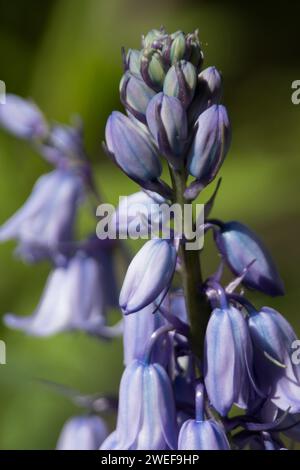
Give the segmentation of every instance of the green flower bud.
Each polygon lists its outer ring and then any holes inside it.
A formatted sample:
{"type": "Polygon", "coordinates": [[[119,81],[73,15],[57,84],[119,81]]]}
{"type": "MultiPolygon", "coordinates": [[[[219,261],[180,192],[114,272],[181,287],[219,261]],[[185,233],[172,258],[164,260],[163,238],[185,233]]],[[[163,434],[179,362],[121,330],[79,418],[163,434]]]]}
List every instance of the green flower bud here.
{"type": "Polygon", "coordinates": [[[165,77],[165,71],[162,57],[160,52],[153,49],[145,49],[141,61],[141,74],[146,84],[155,90],[158,91],[162,89],[165,77]]]}
{"type": "Polygon", "coordinates": [[[146,34],[146,35],[142,37],[143,47],[146,48],[151,47],[154,42],[157,41],[158,41],[166,36],[166,35],[165,31],[161,30],[154,29],[150,31],[146,34]]]}
{"type": "Polygon", "coordinates": [[[198,35],[198,31],[194,31],[196,32],[187,35],[186,39],[186,43],[189,50],[189,55],[188,60],[198,69],[200,69],[202,65],[204,57],[203,53],[201,49],[199,40],[198,35]]]}
{"type": "Polygon", "coordinates": [[[178,62],[170,68],[165,78],[163,90],[166,95],[170,96],[174,96],[178,98],[182,103],[185,108],[187,108],[191,102],[193,98],[195,92],[197,81],[197,75],[195,67],[189,62],[182,60],[178,62]]]}
{"type": "Polygon", "coordinates": [[[186,50],[186,41],[185,34],[181,31],[177,31],[179,32],[174,33],[171,35],[172,43],[170,49],[170,61],[171,65],[173,65],[177,62],[185,58],[186,50]]]}

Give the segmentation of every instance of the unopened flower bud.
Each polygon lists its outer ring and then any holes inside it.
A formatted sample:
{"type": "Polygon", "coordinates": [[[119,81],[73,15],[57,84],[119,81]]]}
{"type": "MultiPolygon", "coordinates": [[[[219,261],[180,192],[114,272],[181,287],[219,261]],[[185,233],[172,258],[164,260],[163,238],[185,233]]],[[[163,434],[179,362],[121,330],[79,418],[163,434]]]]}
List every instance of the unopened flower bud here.
{"type": "Polygon", "coordinates": [[[268,251],[255,233],[250,230],[246,225],[234,221],[222,224],[220,231],[216,232],[216,241],[219,249],[233,272],[239,277],[247,267],[247,271],[243,279],[243,284],[248,287],[261,291],[271,296],[282,295],[284,292],[283,284],[275,264],[268,251]]]}
{"type": "Polygon", "coordinates": [[[194,99],[192,104],[189,110],[189,121],[192,125],[195,122],[201,113],[214,104],[219,104],[221,98],[222,92],[222,77],[220,73],[216,68],[212,66],[207,68],[200,73],[198,77],[198,84],[194,99]]]}
{"type": "Polygon", "coordinates": [[[171,65],[173,65],[177,62],[185,58],[186,50],[187,49],[186,45],[186,41],[185,34],[181,31],[177,31],[177,32],[171,35],[172,43],[171,42],[170,53],[170,61],[171,65]]]}
{"type": "Polygon", "coordinates": [[[165,72],[164,68],[163,59],[160,52],[150,48],[145,50],[142,56],[141,61],[141,74],[146,84],[153,89],[157,91],[162,89],[165,77],[165,72]]]}
{"type": "Polygon", "coordinates": [[[202,51],[200,45],[198,37],[198,31],[193,32],[195,33],[188,34],[186,38],[186,42],[189,52],[187,59],[190,62],[199,70],[201,67],[203,62],[204,56],[202,51]]]}
{"type": "Polygon", "coordinates": [[[152,145],[150,137],[142,128],[137,126],[126,116],[119,112],[113,112],[109,118],[106,127],[106,142],[108,150],[114,157],[117,163],[128,176],[136,180],[145,181],[151,181],[156,179],[160,176],[162,169],[155,147],[152,145]]]}
{"type": "Polygon", "coordinates": [[[155,95],[155,91],[148,86],[143,80],[136,76],[131,74],[130,72],[126,72],[122,78],[120,85],[120,94],[122,103],[126,109],[142,122],[145,123],[147,118],[145,116],[147,107],[151,98],[155,95]]]}
{"type": "Polygon", "coordinates": [[[161,153],[176,167],[180,167],[180,158],[183,154],[183,150],[185,146],[187,139],[188,130],[186,112],[181,103],[177,98],[168,96],[162,93],[158,93],[151,101],[148,106],[146,116],[149,129],[154,138],[161,153]]]}
{"type": "Polygon", "coordinates": [[[132,260],[127,271],[120,295],[120,306],[125,314],[136,312],[153,302],[161,293],[164,289],[168,288],[175,270],[177,254],[176,249],[172,241],[161,239],[153,239],[148,241],[132,260]]]}
{"type": "Polygon", "coordinates": [[[194,66],[190,63],[186,61],[182,60],[174,65],[170,68],[167,74],[164,82],[164,86],[163,90],[166,95],[170,96],[174,96],[180,100],[185,108],[187,108],[191,102],[193,98],[195,91],[197,80],[196,70],[194,66]]]}
{"type": "Polygon", "coordinates": [[[188,154],[188,161],[187,165],[189,173],[205,185],[209,184],[215,177],[223,162],[229,148],[231,138],[230,125],[226,109],[223,105],[214,105],[201,114],[196,122],[197,130],[192,144],[188,154]]]}
{"type": "Polygon", "coordinates": [[[134,49],[129,49],[126,56],[125,62],[126,70],[127,70],[132,74],[138,76],[140,76],[141,61],[141,51],[134,49]]]}
{"type": "Polygon", "coordinates": [[[142,38],[143,46],[145,48],[154,46],[153,45],[153,43],[158,42],[166,36],[166,33],[162,30],[152,29],[142,38]]]}

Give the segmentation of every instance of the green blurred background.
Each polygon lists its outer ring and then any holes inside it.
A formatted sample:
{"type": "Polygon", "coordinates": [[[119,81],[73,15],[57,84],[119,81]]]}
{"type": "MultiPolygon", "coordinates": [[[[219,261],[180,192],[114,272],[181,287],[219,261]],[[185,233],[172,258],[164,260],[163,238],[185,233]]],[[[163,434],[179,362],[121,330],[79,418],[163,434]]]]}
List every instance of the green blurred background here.
{"type": "MultiPolygon", "coordinates": [[[[84,119],[86,131],[86,144],[93,161],[98,180],[109,202],[116,202],[119,194],[127,194],[136,189],[135,185],[109,163],[101,150],[105,122],[112,109],[119,108],[118,85],[122,73],[120,51],[121,46],[138,47],[141,34],[162,24],[170,31],[181,29],[187,32],[198,27],[206,58],[206,66],[215,65],[223,72],[225,89],[224,101],[229,110],[233,126],[233,145],[222,171],[223,183],[213,215],[227,219],[238,218],[259,232],[272,251],[285,281],[287,295],[284,299],[268,300],[262,296],[254,300],[277,307],[291,320],[299,334],[300,326],[297,309],[300,254],[298,238],[299,234],[300,107],[291,103],[291,82],[300,78],[300,65],[298,47],[298,7],[294,1],[279,5],[274,2],[191,1],[85,0],[0,0],[0,79],[5,81],[9,92],[32,97],[44,111],[49,119],[67,122],[72,114],[79,113],[84,119]]],[[[65,334],[49,339],[38,340],[9,330],[0,324],[0,337],[7,343],[7,365],[0,366],[0,449],[53,448],[63,422],[78,410],[64,398],[36,382],[35,378],[40,377],[67,384],[84,392],[114,392],[117,388],[122,367],[122,347],[120,342],[102,344],[81,334],[65,334]]],[[[0,131],[0,223],[4,222],[24,201],[37,177],[50,168],[25,144],[0,131]]],[[[40,296],[49,268],[46,262],[35,267],[27,266],[12,256],[14,243],[0,245],[0,313],[12,312],[26,314],[32,312],[40,296]]],[[[205,259],[208,274],[215,268],[217,259],[213,252],[211,241],[207,240],[205,259]]]]}

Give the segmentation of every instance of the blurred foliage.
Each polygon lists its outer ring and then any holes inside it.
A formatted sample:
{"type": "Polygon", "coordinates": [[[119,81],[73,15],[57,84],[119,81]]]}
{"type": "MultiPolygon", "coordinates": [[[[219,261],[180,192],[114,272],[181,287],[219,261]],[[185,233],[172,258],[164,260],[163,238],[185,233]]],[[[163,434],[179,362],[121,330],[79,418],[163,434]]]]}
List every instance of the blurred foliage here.
{"type": "MultiPolygon", "coordinates": [[[[291,104],[291,81],[300,78],[300,66],[298,56],[298,4],[279,5],[272,2],[248,3],[212,0],[178,1],[165,0],[146,2],[135,0],[28,0],[0,1],[0,79],[5,81],[8,91],[34,98],[50,119],[67,122],[73,114],[79,114],[84,118],[87,147],[92,158],[99,183],[109,202],[117,202],[119,194],[126,195],[137,187],[107,161],[101,150],[105,122],[111,110],[119,108],[118,84],[122,73],[120,51],[121,46],[138,47],[141,34],[162,24],[170,31],[180,29],[188,31],[198,28],[206,57],[206,65],[215,64],[224,74],[224,101],[230,112],[234,131],[232,149],[222,170],[223,182],[213,215],[227,219],[238,218],[259,232],[272,251],[285,281],[287,292],[286,298],[270,300],[257,295],[254,300],[277,307],[291,320],[299,334],[300,326],[297,314],[299,251],[299,192],[300,108],[291,104]]],[[[64,335],[44,340],[30,338],[0,326],[0,336],[7,343],[7,366],[0,366],[0,448],[53,448],[64,419],[79,411],[64,398],[36,382],[35,378],[41,377],[70,385],[86,392],[109,392],[117,389],[122,366],[121,342],[102,344],[81,334],[64,335]]],[[[0,224],[23,203],[37,177],[50,168],[23,143],[0,132],[0,224]]],[[[32,268],[12,257],[14,244],[0,245],[0,311],[28,314],[34,310],[50,267],[45,263],[32,268]]],[[[212,240],[207,239],[204,257],[207,274],[216,268],[218,259],[213,250],[212,240]]],[[[206,190],[205,198],[213,188],[206,190]]]]}

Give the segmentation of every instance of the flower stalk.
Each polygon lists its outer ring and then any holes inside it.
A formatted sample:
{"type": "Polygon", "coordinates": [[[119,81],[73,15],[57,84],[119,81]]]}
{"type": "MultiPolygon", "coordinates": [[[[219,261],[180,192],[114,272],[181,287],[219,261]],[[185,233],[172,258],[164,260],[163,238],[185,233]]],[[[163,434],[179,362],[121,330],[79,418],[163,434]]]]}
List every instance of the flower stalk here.
{"type": "MultiPolygon", "coordinates": [[[[210,308],[203,290],[203,280],[201,266],[200,253],[196,250],[187,250],[183,239],[179,249],[179,254],[181,261],[181,272],[186,308],[189,316],[191,328],[191,341],[193,353],[201,359],[203,355],[205,334],[210,314],[210,308]]],[[[176,202],[182,207],[183,227],[183,233],[185,228],[184,205],[192,203],[184,198],[184,194],[186,187],[186,182],[187,178],[184,170],[175,170],[170,168],[171,178],[176,202]]]]}

